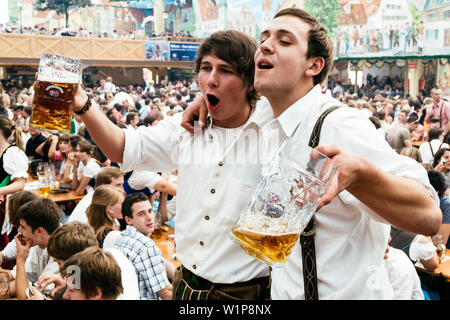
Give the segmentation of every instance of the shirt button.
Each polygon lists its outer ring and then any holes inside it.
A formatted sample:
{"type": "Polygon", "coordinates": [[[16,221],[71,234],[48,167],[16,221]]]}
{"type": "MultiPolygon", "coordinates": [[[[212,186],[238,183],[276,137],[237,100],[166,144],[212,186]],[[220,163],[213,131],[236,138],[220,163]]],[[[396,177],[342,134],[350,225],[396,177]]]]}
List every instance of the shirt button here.
{"type": "Polygon", "coordinates": [[[215,193],[215,189],[211,189],[210,191],[213,195],[215,193]]]}
{"type": "Polygon", "coordinates": [[[200,241],[200,245],[203,246],[204,244],[204,242],[202,241],[200,241]]]}
{"type": "Polygon", "coordinates": [[[197,267],[196,265],[193,265],[193,266],[194,271],[197,267]]]}
{"type": "Polygon", "coordinates": [[[205,220],[209,220],[210,217],[209,216],[205,216],[205,220]]]}
{"type": "Polygon", "coordinates": [[[218,164],[219,166],[223,166],[223,162],[221,160],[218,164]]]}

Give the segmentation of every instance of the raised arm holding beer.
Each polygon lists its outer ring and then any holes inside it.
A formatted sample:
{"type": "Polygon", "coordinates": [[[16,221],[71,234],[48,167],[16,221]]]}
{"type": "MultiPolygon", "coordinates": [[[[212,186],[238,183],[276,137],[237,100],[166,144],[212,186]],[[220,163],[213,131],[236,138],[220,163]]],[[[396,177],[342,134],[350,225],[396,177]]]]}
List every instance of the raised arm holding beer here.
{"type": "Polygon", "coordinates": [[[270,114],[253,105],[257,95],[252,86],[255,67],[253,58],[257,45],[255,40],[238,31],[219,31],[204,40],[198,51],[195,70],[198,76],[198,84],[210,108],[209,134],[191,135],[181,127],[181,114],[174,115],[160,122],[156,126],[122,130],[111,122],[89,99],[83,88],[79,86],[71,108],[80,115],[91,136],[98,146],[112,161],[119,162],[123,171],[144,170],[169,172],[178,168],[177,212],[176,232],[177,242],[177,257],[183,266],[177,270],[173,284],[174,299],[182,299],[188,296],[194,299],[268,299],[270,295],[269,267],[261,261],[255,260],[234,244],[229,235],[234,223],[249,201],[251,186],[259,180],[260,172],[255,151],[248,158],[238,146],[246,142],[245,137],[261,127],[270,114]],[[228,144],[222,143],[224,136],[233,137],[228,144]],[[239,155],[234,157],[236,149],[239,155]]]}

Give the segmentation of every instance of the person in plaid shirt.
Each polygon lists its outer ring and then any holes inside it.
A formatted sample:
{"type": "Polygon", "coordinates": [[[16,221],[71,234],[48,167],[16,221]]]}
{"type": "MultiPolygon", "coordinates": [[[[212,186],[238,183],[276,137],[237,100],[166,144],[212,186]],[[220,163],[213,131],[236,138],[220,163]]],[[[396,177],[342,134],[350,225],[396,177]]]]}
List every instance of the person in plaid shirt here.
{"type": "Polygon", "coordinates": [[[164,260],[161,253],[150,236],[154,229],[154,214],[150,203],[147,196],[142,193],[135,193],[127,196],[122,205],[122,213],[128,226],[118,237],[115,242],[115,247],[119,249],[133,264],[137,275],[141,300],[170,300],[172,297],[172,286],[167,277],[164,260]]]}

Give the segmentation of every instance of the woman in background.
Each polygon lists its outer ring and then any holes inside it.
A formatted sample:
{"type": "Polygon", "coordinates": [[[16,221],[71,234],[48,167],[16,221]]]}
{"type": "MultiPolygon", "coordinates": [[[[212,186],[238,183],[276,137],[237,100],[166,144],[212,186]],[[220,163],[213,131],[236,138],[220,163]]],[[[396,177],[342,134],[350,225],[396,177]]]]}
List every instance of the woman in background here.
{"type": "Polygon", "coordinates": [[[112,231],[120,231],[120,225],[117,219],[123,219],[121,209],[122,203],[125,198],[125,191],[111,185],[101,185],[94,190],[92,201],[86,212],[89,224],[94,228],[100,248],[103,248],[103,243],[107,235],[112,231]]]}

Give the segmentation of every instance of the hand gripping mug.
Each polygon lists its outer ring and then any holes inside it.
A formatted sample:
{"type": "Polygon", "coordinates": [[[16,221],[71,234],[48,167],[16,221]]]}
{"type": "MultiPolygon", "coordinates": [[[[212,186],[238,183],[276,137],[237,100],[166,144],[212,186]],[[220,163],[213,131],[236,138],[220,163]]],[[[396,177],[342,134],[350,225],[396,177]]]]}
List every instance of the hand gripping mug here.
{"type": "Polygon", "coordinates": [[[82,64],[80,60],[59,55],[45,52],[41,54],[37,79],[34,86],[35,103],[30,120],[30,126],[48,131],[54,133],[62,132],[63,133],[69,133],[70,131],[73,112],[69,107],[73,101],[76,92],[82,76],[82,64]]]}
{"type": "Polygon", "coordinates": [[[251,202],[239,217],[230,234],[233,240],[250,255],[272,266],[279,266],[285,262],[300,235],[308,224],[329,184],[336,172],[338,167],[337,163],[315,150],[289,137],[282,145],[268,167],[262,178],[253,192],[251,202]]]}

